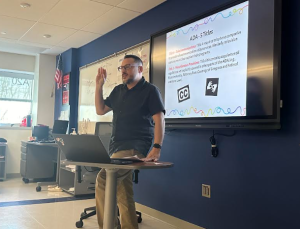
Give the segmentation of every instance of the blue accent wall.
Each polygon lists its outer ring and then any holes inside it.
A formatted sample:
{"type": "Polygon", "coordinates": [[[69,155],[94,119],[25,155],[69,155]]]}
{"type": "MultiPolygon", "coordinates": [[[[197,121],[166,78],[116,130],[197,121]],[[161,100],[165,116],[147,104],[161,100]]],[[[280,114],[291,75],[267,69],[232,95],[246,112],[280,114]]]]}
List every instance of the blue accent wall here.
{"type": "MultiPolygon", "coordinates": [[[[59,118],[61,111],[65,111],[70,110],[69,125],[69,132],[70,130],[71,132],[72,128],[76,128],[77,131],[77,124],[78,108],[77,103],[78,105],[79,84],[79,80],[78,55],[78,49],[69,49],[69,50],[63,53],[62,56],[62,62],[63,68],[62,66],[63,75],[70,73],[70,84],[69,105],[65,104],[66,105],[62,105],[62,88],[58,89],[56,87],[55,94],[55,112],[54,119],[56,120],[59,118]]],[[[59,55],[57,56],[56,61],[57,63],[59,55]]]]}
{"type": "MultiPolygon", "coordinates": [[[[54,118],[56,121],[59,117],[60,116],[60,112],[69,109],[69,105],[62,105],[62,88],[58,89],[57,90],[57,85],[56,83],[55,96],[55,111],[54,118]]],[[[71,72],[72,68],[72,50],[74,49],[69,49],[69,50],[63,53],[61,57],[62,57],[62,69],[63,75],[69,72],[71,72]]],[[[57,56],[56,59],[56,63],[58,62],[59,56],[57,56]]],[[[71,98],[71,95],[70,96],[71,98]]]]}
{"type": "MultiPolygon", "coordinates": [[[[300,127],[299,123],[300,111],[300,63],[300,1],[296,0],[283,1],[282,66],[282,96],[283,101],[282,118],[282,130],[276,131],[238,131],[236,136],[229,138],[217,136],[220,155],[216,158],[211,157],[209,138],[213,132],[201,130],[184,130],[171,132],[166,134],[162,152],[161,160],[175,162],[175,168],[162,170],[141,171],[139,184],[135,186],[135,197],[137,202],[200,226],[210,229],[300,229],[300,152],[299,148],[300,138],[300,127]],[[207,199],[201,196],[201,184],[211,184],[211,198],[207,199]]],[[[71,115],[70,119],[74,126],[77,120],[78,77],[78,68],[89,63],[136,44],[149,39],[151,34],[202,13],[230,1],[220,0],[168,0],[168,1],[98,39],[76,50],[63,53],[64,71],[71,71],[71,115]]]]}

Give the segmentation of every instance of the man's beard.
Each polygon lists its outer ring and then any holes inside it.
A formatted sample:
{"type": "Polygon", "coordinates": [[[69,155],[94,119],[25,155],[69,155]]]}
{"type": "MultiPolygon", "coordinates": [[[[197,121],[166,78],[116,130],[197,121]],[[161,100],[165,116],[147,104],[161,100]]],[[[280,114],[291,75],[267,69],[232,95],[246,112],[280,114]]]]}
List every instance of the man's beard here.
{"type": "MultiPolygon", "coordinates": [[[[132,78],[130,78],[124,81],[123,82],[124,85],[127,85],[132,83],[133,81],[134,83],[134,79],[132,78]]],[[[130,77],[130,76],[129,75],[129,77],[130,77]]]]}
{"type": "Polygon", "coordinates": [[[131,79],[129,79],[126,81],[122,83],[125,85],[131,84],[134,80],[130,78],[131,79]]]}

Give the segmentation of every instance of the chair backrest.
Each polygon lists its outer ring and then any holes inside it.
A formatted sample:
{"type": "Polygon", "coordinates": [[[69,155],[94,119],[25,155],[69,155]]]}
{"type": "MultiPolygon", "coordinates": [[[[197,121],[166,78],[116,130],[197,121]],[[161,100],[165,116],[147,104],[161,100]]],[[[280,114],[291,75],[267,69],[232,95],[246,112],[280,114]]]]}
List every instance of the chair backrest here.
{"type": "MultiPolygon", "coordinates": [[[[109,145],[112,132],[112,123],[108,122],[97,122],[96,124],[95,131],[95,135],[98,135],[102,141],[104,146],[105,146],[106,150],[109,151],[109,145]]],[[[138,176],[139,170],[134,170],[133,176],[132,178],[134,183],[138,184],[138,176]]],[[[95,169],[97,168],[93,168],[91,169],[95,169]]]]}
{"type": "MultiPolygon", "coordinates": [[[[109,145],[112,131],[112,127],[111,123],[105,122],[97,122],[96,124],[95,131],[95,135],[99,136],[104,146],[107,151],[109,150],[109,145]]],[[[85,167],[85,170],[88,171],[84,173],[83,177],[83,181],[84,181],[93,185],[95,184],[95,181],[98,173],[101,169],[97,167],[85,167]]],[[[88,187],[88,189],[93,190],[94,190],[94,186],[92,187],[88,187]]],[[[78,177],[81,177],[81,174],[79,174],[78,177]]],[[[77,172],[78,174],[78,171],[82,171],[81,170],[77,170],[77,172]]],[[[82,181],[78,182],[81,183],[81,182],[82,181]]]]}
{"type": "Polygon", "coordinates": [[[106,150],[109,151],[109,145],[112,132],[112,123],[108,122],[97,122],[96,124],[95,131],[95,135],[98,135],[100,138],[106,150]]]}
{"type": "MultiPolygon", "coordinates": [[[[95,131],[95,135],[101,136],[100,137],[100,138],[104,146],[107,151],[109,150],[109,145],[112,131],[112,127],[111,123],[107,122],[97,122],[96,124],[95,131]]],[[[100,168],[96,167],[90,167],[88,173],[85,174],[88,176],[92,176],[96,174],[97,174],[98,171],[100,171],[100,168]]],[[[89,177],[87,180],[90,179],[89,177]]]]}

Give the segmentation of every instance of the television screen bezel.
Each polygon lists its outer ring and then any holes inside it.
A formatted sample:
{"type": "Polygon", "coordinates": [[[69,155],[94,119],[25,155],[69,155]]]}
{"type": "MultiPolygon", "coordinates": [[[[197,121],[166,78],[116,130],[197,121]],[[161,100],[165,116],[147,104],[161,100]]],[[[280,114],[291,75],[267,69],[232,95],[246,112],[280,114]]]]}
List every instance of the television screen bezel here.
{"type": "MultiPolygon", "coordinates": [[[[280,118],[280,111],[281,101],[280,97],[281,61],[281,23],[282,19],[281,12],[282,14],[281,6],[282,4],[281,0],[274,0],[274,41],[273,70],[273,116],[261,116],[231,117],[198,118],[171,119],[165,118],[165,124],[166,128],[176,129],[187,128],[217,129],[281,129],[280,118]]],[[[150,42],[149,78],[151,83],[153,82],[152,70],[153,46],[153,42],[154,38],[161,36],[179,28],[224,10],[247,1],[245,0],[235,0],[217,7],[213,9],[167,28],[151,35],[150,42]]],[[[251,0],[248,0],[249,4],[251,4],[251,0]]]]}

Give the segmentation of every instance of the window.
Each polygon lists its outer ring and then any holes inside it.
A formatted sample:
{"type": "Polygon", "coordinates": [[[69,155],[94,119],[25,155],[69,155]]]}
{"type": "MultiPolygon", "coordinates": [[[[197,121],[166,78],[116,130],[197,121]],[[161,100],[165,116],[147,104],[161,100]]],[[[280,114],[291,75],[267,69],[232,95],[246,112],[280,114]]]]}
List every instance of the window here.
{"type": "Polygon", "coordinates": [[[10,124],[21,123],[24,117],[31,113],[32,105],[32,95],[33,89],[34,77],[33,73],[28,73],[14,72],[0,69],[0,125],[6,125],[10,124]]]}

